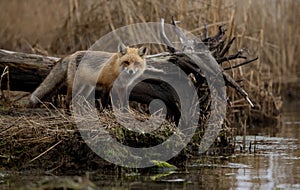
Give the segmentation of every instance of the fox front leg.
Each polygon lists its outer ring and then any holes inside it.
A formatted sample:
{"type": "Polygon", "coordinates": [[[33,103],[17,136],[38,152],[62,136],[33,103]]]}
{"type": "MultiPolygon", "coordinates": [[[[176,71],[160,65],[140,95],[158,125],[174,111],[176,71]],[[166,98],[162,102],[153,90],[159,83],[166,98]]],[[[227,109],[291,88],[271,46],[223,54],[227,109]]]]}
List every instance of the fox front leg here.
{"type": "Polygon", "coordinates": [[[129,99],[127,102],[128,95],[127,91],[127,87],[118,87],[117,89],[117,93],[118,97],[121,110],[128,110],[129,108],[129,103],[128,105],[129,99]]]}

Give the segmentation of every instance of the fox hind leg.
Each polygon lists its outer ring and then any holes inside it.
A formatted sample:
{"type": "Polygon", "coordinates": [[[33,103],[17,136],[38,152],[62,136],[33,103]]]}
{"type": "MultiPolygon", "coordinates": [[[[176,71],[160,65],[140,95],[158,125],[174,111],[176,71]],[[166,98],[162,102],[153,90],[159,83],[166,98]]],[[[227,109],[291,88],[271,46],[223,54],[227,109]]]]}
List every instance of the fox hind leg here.
{"type": "Polygon", "coordinates": [[[67,92],[65,100],[65,104],[64,108],[66,111],[66,113],[70,113],[70,103],[72,99],[72,87],[68,86],[67,88],[67,92]]]}

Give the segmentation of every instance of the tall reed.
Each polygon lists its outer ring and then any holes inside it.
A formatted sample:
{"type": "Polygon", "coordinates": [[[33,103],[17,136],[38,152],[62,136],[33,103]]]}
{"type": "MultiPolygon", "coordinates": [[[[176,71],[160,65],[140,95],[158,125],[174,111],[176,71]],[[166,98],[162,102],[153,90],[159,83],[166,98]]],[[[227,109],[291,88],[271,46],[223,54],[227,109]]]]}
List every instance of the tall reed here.
{"type": "MultiPolygon", "coordinates": [[[[259,56],[259,61],[228,72],[236,79],[244,79],[244,88],[254,97],[269,97],[268,101],[262,98],[255,101],[265,113],[271,113],[280,106],[280,99],[277,95],[281,92],[283,82],[294,82],[299,76],[300,70],[299,58],[300,50],[299,46],[300,38],[300,26],[298,23],[300,19],[300,14],[297,8],[300,7],[300,1],[290,0],[236,0],[232,1],[214,0],[197,0],[193,1],[177,0],[123,0],[117,1],[99,0],[70,0],[57,6],[50,0],[47,0],[42,2],[48,5],[47,9],[59,9],[55,12],[60,12],[66,15],[60,22],[62,23],[51,36],[56,36],[51,38],[45,34],[40,41],[44,41],[48,39],[49,44],[43,47],[50,55],[65,55],[70,54],[78,50],[87,49],[97,40],[104,35],[119,27],[134,23],[145,22],[159,22],[161,18],[165,18],[166,22],[170,22],[172,16],[181,22],[179,26],[190,31],[199,37],[203,37],[203,27],[206,23],[209,34],[216,33],[218,29],[218,25],[225,24],[227,28],[228,40],[235,36],[237,37],[232,53],[242,48],[246,56],[251,57],[259,56]]],[[[24,41],[16,42],[18,38],[9,33],[9,28],[0,29],[0,35],[4,37],[0,41],[1,48],[5,48],[7,43],[12,43],[9,47],[14,46],[16,51],[23,47],[24,41]],[[8,42],[7,35],[10,40],[8,42]]],[[[42,3],[32,0],[30,8],[34,11],[39,12],[44,11],[39,9],[42,3]]],[[[235,94],[229,94],[234,102],[242,102],[240,97],[235,94]]],[[[26,46],[31,45],[35,48],[39,41],[32,41],[26,40],[26,46]]],[[[14,1],[13,6],[19,6],[21,3],[14,1]]],[[[49,21],[49,16],[45,15],[45,20],[49,21]]],[[[42,17],[37,20],[33,18],[30,20],[41,21],[42,17]]],[[[33,35],[36,28],[32,28],[33,35]]]]}

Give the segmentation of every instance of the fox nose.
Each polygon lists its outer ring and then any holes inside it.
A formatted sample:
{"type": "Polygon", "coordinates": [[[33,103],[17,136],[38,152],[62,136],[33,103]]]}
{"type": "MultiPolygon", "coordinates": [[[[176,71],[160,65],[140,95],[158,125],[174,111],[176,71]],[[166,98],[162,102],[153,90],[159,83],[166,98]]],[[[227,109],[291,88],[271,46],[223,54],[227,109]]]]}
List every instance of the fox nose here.
{"type": "Polygon", "coordinates": [[[131,68],[128,72],[130,75],[134,74],[134,72],[131,68]]]}

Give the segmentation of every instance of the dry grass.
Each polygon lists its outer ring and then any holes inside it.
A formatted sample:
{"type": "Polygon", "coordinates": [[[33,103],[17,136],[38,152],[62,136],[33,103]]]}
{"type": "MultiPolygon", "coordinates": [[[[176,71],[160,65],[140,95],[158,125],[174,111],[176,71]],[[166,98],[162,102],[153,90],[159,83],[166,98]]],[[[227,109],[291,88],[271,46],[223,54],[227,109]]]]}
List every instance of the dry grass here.
{"type": "MultiPolygon", "coordinates": [[[[12,110],[2,111],[0,118],[0,137],[1,141],[0,146],[0,153],[1,167],[10,168],[14,168],[20,170],[29,169],[41,169],[45,171],[52,172],[56,171],[63,172],[68,170],[85,169],[98,169],[110,166],[111,164],[103,160],[94,153],[90,149],[85,143],[80,134],[74,118],[61,112],[61,110],[46,109],[10,109],[12,110]]],[[[163,122],[159,129],[146,134],[134,132],[122,127],[116,120],[111,110],[104,110],[103,112],[97,113],[99,122],[103,128],[97,128],[87,125],[88,128],[80,128],[80,130],[92,133],[96,133],[99,138],[85,139],[86,140],[98,140],[94,143],[99,143],[98,141],[107,137],[100,132],[104,129],[114,138],[118,141],[126,145],[146,147],[153,146],[165,141],[172,134],[176,127],[173,123],[163,122]]],[[[83,117],[76,119],[82,122],[94,122],[95,118],[83,117]]],[[[140,120],[145,120],[148,116],[140,114],[133,114],[140,120]]],[[[118,156],[118,152],[113,152],[114,148],[110,147],[111,153],[118,156]]],[[[125,155],[130,156],[129,152],[125,155]]],[[[122,115],[123,119],[126,116],[122,115]]]]}
{"type": "Polygon", "coordinates": [[[300,17],[297,7],[300,5],[300,1],[289,0],[285,1],[279,0],[266,0],[260,1],[252,0],[232,1],[210,0],[186,1],[182,0],[164,1],[143,1],[139,0],[111,1],[104,0],[100,1],[93,1],[73,0],[66,2],[53,2],[49,0],[40,2],[35,0],[24,3],[18,1],[2,2],[0,3],[8,8],[3,10],[0,22],[0,33],[2,37],[0,41],[0,48],[54,55],[64,55],[72,53],[78,50],[87,49],[102,36],[119,27],[138,22],[157,22],[164,17],[168,23],[172,15],[181,22],[180,27],[191,31],[196,35],[200,35],[202,31],[204,22],[208,24],[209,33],[216,33],[218,24],[226,24],[228,28],[228,37],[237,36],[236,50],[242,48],[251,56],[259,56],[259,61],[254,65],[238,69],[233,75],[247,77],[251,83],[264,88],[262,81],[274,81],[278,86],[273,86],[272,93],[278,94],[282,88],[281,83],[295,81],[299,72],[299,60],[297,56],[300,52],[298,45],[300,41],[300,26],[296,24],[300,17]],[[24,16],[20,17],[17,12],[25,12],[24,16]],[[14,21],[15,25],[10,25],[10,21],[14,21]],[[254,75],[250,73],[257,71],[254,75]]]}
{"type": "MultiPolygon", "coordinates": [[[[168,23],[172,15],[181,22],[180,27],[191,31],[198,36],[202,36],[203,26],[206,22],[210,34],[216,33],[218,25],[226,23],[228,40],[233,36],[237,37],[234,50],[244,49],[245,55],[249,57],[259,56],[259,60],[255,63],[229,71],[235,79],[243,79],[243,86],[255,104],[255,108],[251,109],[240,96],[231,90],[228,91],[229,97],[233,104],[228,118],[242,126],[251,119],[264,119],[278,114],[281,106],[281,99],[279,95],[285,82],[290,82],[299,77],[299,59],[300,25],[295,24],[300,21],[300,14],[297,9],[300,5],[300,1],[288,0],[237,0],[233,1],[211,0],[199,0],[195,1],[175,0],[168,1],[148,0],[144,1],[138,0],[110,1],[104,0],[100,1],[90,0],[50,1],[52,0],[38,1],[33,0],[24,2],[14,0],[0,2],[1,7],[7,6],[0,14],[0,48],[51,55],[68,55],[78,50],[87,49],[102,36],[119,27],[138,22],[157,22],[164,17],[168,23]],[[249,118],[251,114],[256,117],[249,118]]],[[[1,143],[0,159],[9,165],[16,166],[36,164],[35,166],[43,165],[50,170],[65,166],[73,167],[67,164],[82,161],[82,157],[95,158],[88,150],[75,129],[73,120],[59,112],[44,115],[26,116],[27,110],[22,113],[17,112],[13,115],[0,116],[1,129],[0,134],[1,143]],[[52,163],[48,161],[55,158],[52,163]],[[65,158],[66,154],[71,156],[65,158]]],[[[111,126],[116,122],[108,115],[105,120],[111,126]]],[[[226,67],[237,64],[239,62],[233,62],[222,65],[226,67]]]]}
{"type": "MultiPolygon", "coordinates": [[[[172,142],[173,146],[182,146],[182,138],[187,136],[179,131],[174,123],[168,122],[162,119],[161,114],[151,115],[155,129],[148,124],[143,123],[141,127],[134,123],[131,123],[134,128],[130,129],[123,127],[123,122],[131,121],[132,116],[139,121],[147,121],[149,116],[133,110],[126,114],[117,115],[119,113],[104,109],[101,113],[87,106],[81,105],[82,115],[75,114],[71,116],[64,113],[63,110],[54,108],[40,109],[15,109],[1,110],[0,121],[0,153],[1,167],[8,168],[14,168],[18,170],[35,169],[41,169],[48,172],[61,172],[77,170],[91,170],[113,166],[112,164],[105,161],[93,152],[86,144],[86,142],[102,146],[108,145],[102,142],[112,138],[125,145],[133,147],[151,147],[162,143],[172,136],[177,140],[172,142]],[[115,117],[121,117],[120,124],[115,117]],[[84,114],[87,110],[90,114],[84,114]],[[83,132],[85,140],[80,132],[83,132]],[[163,121],[157,125],[158,121],[163,121]],[[99,125],[94,125],[96,121],[99,125]]],[[[221,136],[209,150],[207,154],[232,154],[233,148],[231,142],[233,131],[225,124],[220,133],[221,136]]],[[[180,166],[183,164],[182,159],[194,154],[194,148],[198,148],[205,130],[205,117],[201,119],[202,126],[196,125],[198,130],[193,135],[193,139],[185,149],[178,155],[172,159],[172,163],[180,166]]],[[[109,143],[110,154],[115,157],[120,155],[117,153],[126,151],[118,147],[114,148],[109,143]]],[[[135,153],[126,152],[127,158],[135,153]]],[[[189,128],[184,130],[190,131],[189,128]]]]}
{"type": "Polygon", "coordinates": [[[208,24],[210,33],[216,33],[218,24],[226,23],[229,30],[229,37],[232,35],[237,36],[236,49],[245,48],[251,55],[259,55],[260,61],[256,66],[262,73],[269,72],[279,81],[281,76],[285,77],[296,74],[299,50],[298,46],[300,39],[299,38],[300,27],[296,23],[300,20],[300,15],[298,9],[300,2],[292,0],[265,0],[261,1],[251,0],[239,0],[233,1],[211,0],[183,1],[185,0],[161,1],[140,1],[142,0],[109,1],[105,0],[99,1],[89,0],[91,1],[75,0],[60,2],[53,2],[49,0],[41,2],[32,0],[25,3],[14,0],[9,2],[1,1],[1,6],[6,8],[1,12],[0,47],[16,50],[20,50],[33,51],[37,49],[45,49],[50,55],[57,54],[59,55],[72,53],[77,50],[86,49],[98,39],[105,34],[119,27],[134,23],[143,22],[158,22],[161,18],[165,18],[168,23],[172,15],[181,22],[181,27],[194,32],[196,35],[202,33],[203,26],[204,22],[208,24]],[[18,14],[26,14],[22,17],[18,14]],[[14,25],[8,24],[13,21],[14,25]]]}
{"type": "Polygon", "coordinates": [[[23,51],[33,51],[44,50],[50,54],[66,55],[78,50],[87,48],[103,35],[119,27],[138,22],[157,22],[164,17],[168,23],[172,15],[181,22],[180,27],[192,31],[196,35],[202,32],[203,24],[207,22],[210,33],[216,33],[218,24],[226,23],[229,30],[229,36],[237,36],[236,49],[244,48],[251,55],[258,55],[261,59],[255,67],[264,75],[270,73],[270,77],[281,83],[287,77],[296,76],[299,68],[298,59],[299,50],[298,45],[300,41],[299,36],[300,26],[296,24],[300,17],[298,9],[300,2],[292,0],[265,0],[261,1],[251,0],[232,1],[208,0],[186,1],[182,0],[164,1],[143,1],[139,0],[111,1],[104,0],[100,1],[93,1],[73,0],[66,2],[53,2],[49,0],[41,2],[32,0],[24,3],[15,0],[8,2],[1,2],[1,6],[8,7],[1,12],[0,47],[23,51]],[[10,21],[14,21],[15,25],[10,25],[10,21]],[[20,17],[21,12],[25,12],[24,16],[20,17]]]}

